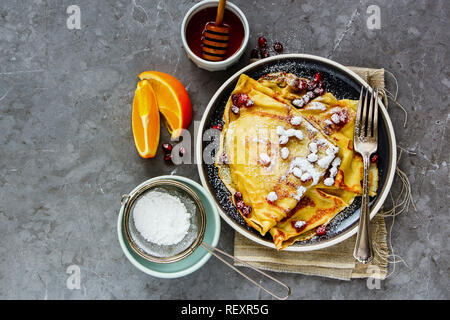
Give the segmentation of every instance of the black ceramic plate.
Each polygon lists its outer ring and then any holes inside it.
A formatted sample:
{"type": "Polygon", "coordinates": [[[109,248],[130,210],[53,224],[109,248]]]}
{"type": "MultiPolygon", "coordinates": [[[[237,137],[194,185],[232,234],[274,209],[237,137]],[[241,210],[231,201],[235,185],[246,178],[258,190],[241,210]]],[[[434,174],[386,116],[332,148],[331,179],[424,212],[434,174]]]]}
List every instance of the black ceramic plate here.
{"type": "MultiPolygon", "coordinates": [[[[202,118],[197,139],[196,151],[199,174],[203,185],[216,201],[222,218],[236,230],[248,238],[258,243],[274,248],[270,234],[264,237],[252,228],[248,227],[230,200],[230,194],[218,176],[218,171],[213,164],[207,164],[202,161],[203,152],[208,145],[217,142],[204,141],[203,135],[205,131],[221,121],[226,103],[237,82],[239,76],[243,73],[255,79],[259,78],[267,73],[285,71],[306,78],[312,78],[316,72],[322,72],[328,91],[334,94],[337,99],[351,99],[358,100],[362,86],[369,87],[367,83],[349,69],[331,60],[311,55],[297,54],[288,54],[267,58],[254,63],[242,69],[225,82],[212,98],[202,118]]],[[[379,182],[378,195],[372,199],[371,218],[375,215],[382,205],[389,191],[395,171],[396,147],[395,137],[392,125],[384,105],[380,102],[380,112],[382,120],[379,124],[379,137],[378,148],[379,160],[378,164],[380,177],[379,182]]],[[[329,224],[326,235],[319,237],[317,236],[309,240],[296,243],[285,249],[289,251],[309,251],[331,246],[348,238],[356,232],[360,209],[360,197],[357,198],[352,205],[339,213],[329,224]]]]}

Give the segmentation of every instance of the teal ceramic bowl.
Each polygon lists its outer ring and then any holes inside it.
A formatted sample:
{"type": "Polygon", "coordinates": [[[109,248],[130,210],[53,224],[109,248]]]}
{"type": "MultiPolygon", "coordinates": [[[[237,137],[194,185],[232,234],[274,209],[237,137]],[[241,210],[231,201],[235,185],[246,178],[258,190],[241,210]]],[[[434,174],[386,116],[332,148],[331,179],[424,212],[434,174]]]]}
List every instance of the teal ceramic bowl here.
{"type": "MultiPolygon", "coordinates": [[[[185,258],[179,261],[170,263],[157,263],[146,260],[133,251],[130,245],[126,242],[122,225],[122,221],[124,213],[124,206],[122,206],[119,215],[117,225],[118,236],[120,245],[125,255],[132,264],[140,270],[152,276],[160,278],[176,278],[185,276],[197,270],[205,264],[212,255],[200,246],[191,254],[185,258]]],[[[161,176],[150,179],[138,186],[130,193],[133,193],[147,183],[159,180],[166,179],[176,180],[185,184],[193,190],[198,196],[202,202],[206,212],[206,228],[203,240],[205,243],[214,247],[217,246],[220,234],[220,218],[217,207],[211,196],[207,193],[203,187],[194,181],[184,177],[178,176],[171,176],[161,176]]]]}

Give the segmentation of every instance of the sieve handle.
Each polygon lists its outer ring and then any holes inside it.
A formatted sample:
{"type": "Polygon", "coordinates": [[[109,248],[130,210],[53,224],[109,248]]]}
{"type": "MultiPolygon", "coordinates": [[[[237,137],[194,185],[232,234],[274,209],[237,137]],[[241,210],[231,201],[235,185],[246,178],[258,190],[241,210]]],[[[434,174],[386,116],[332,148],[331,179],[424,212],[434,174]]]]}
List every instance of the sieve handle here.
{"type": "Polygon", "coordinates": [[[269,294],[277,299],[282,300],[286,300],[291,293],[291,288],[279,280],[273,277],[260,269],[245,262],[215,247],[209,245],[202,241],[201,246],[206,250],[238,273],[251,282],[269,294]],[[228,257],[238,262],[272,280],[280,285],[285,288],[287,292],[286,296],[282,297],[279,296],[263,286],[233,265],[225,260],[220,254],[228,257]]]}

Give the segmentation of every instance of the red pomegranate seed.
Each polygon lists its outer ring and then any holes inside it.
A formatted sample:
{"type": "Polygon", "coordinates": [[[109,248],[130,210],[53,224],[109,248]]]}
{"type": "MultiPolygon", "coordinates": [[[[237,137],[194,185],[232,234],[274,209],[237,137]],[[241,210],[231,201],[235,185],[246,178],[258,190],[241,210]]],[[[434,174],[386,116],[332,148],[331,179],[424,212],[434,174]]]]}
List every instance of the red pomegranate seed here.
{"type": "Polygon", "coordinates": [[[258,39],[258,44],[259,48],[266,48],[267,44],[267,40],[262,36],[259,36],[258,39]]]}
{"type": "Polygon", "coordinates": [[[308,84],[306,80],[300,80],[298,83],[297,89],[298,88],[300,90],[305,90],[307,88],[308,84]]]}
{"type": "Polygon", "coordinates": [[[252,49],[250,57],[253,59],[259,59],[259,53],[258,49],[252,49]]]}
{"type": "Polygon", "coordinates": [[[234,195],[234,197],[236,201],[241,200],[242,200],[242,196],[243,197],[241,192],[236,192],[234,195]]]}
{"type": "Polygon", "coordinates": [[[244,209],[245,205],[245,204],[243,200],[240,200],[236,201],[236,208],[240,210],[244,209]]]}
{"type": "Polygon", "coordinates": [[[314,99],[316,96],[316,94],[312,91],[308,92],[307,92],[304,97],[306,96],[306,97],[310,99],[314,99]]]}
{"type": "Polygon", "coordinates": [[[371,160],[372,163],[377,163],[379,158],[379,157],[378,153],[374,153],[376,154],[372,155],[371,160]]]}
{"type": "Polygon", "coordinates": [[[223,125],[221,124],[215,124],[217,125],[213,125],[212,128],[217,130],[222,131],[223,129],[223,125]]]}
{"type": "Polygon", "coordinates": [[[324,82],[322,81],[320,81],[318,87],[324,89],[325,91],[326,87],[326,86],[324,82]]]}
{"type": "Polygon", "coordinates": [[[166,153],[170,153],[172,151],[173,147],[170,143],[163,143],[162,146],[163,151],[166,153]]]}
{"type": "Polygon", "coordinates": [[[262,58],[266,58],[270,56],[269,52],[266,50],[265,49],[261,49],[260,52],[262,58]]]}
{"type": "Polygon", "coordinates": [[[295,227],[296,232],[299,233],[304,229],[305,229],[307,224],[303,221],[299,220],[297,221],[293,220],[292,222],[291,220],[291,225],[294,229],[295,227]],[[297,224],[297,222],[302,222],[304,223],[297,224]]]}
{"type": "Polygon", "coordinates": [[[233,105],[237,106],[238,104],[239,94],[233,94],[232,97],[232,101],[233,105]]]}
{"type": "Polygon", "coordinates": [[[313,91],[316,96],[320,96],[324,94],[325,92],[325,90],[319,87],[315,89],[313,90],[315,91],[313,91]]]}
{"type": "Polygon", "coordinates": [[[326,233],[326,225],[323,225],[319,226],[316,230],[316,234],[320,236],[325,235],[326,233]]]}
{"type": "Polygon", "coordinates": [[[283,47],[281,43],[279,42],[275,42],[273,46],[274,50],[278,53],[282,53],[283,51],[283,47]]]}
{"type": "Polygon", "coordinates": [[[314,91],[312,90],[316,89],[319,84],[319,82],[314,80],[312,81],[310,81],[307,86],[307,90],[310,91],[314,91]]]}
{"type": "Polygon", "coordinates": [[[244,93],[238,95],[238,101],[237,106],[239,107],[246,106],[247,103],[249,99],[248,95],[244,93]]]}
{"type": "Polygon", "coordinates": [[[314,75],[314,80],[317,82],[319,82],[323,80],[323,78],[322,73],[318,72],[314,75]]]}
{"type": "Polygon", "coordinates": [[[247,217],[249,216],[252,210],[253,209],[249,206],[244,206],[241,211],[244,216],[247,217]]]}

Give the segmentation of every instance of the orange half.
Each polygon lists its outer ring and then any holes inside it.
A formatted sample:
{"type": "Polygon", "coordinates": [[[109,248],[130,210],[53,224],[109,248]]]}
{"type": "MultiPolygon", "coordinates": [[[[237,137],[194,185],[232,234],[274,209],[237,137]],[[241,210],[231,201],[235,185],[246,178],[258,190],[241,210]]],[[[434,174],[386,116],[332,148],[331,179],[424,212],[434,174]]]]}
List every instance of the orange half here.
{"type": "Polygon", "coordinates": [[[160,119],[157,100],[154,90],[147,80],[138,82],[133,102],[132,115],[132,129],[136,148],[140,156],[144,158],[153,158],[156,154],[160,136],[160,119]]]}
{"type": "Polygon", "coordinates": [[[186,90],[179,80],[168,74],[156,71],[145,71],[138,76],[142,80],[148,80],[156,94],[159,110],[163,116],[165,124],[173,139],[178,138],[181,133],[181,129],[186,129],[189,125],[192,119],[192,108],[190,99],[186,90]]]}

